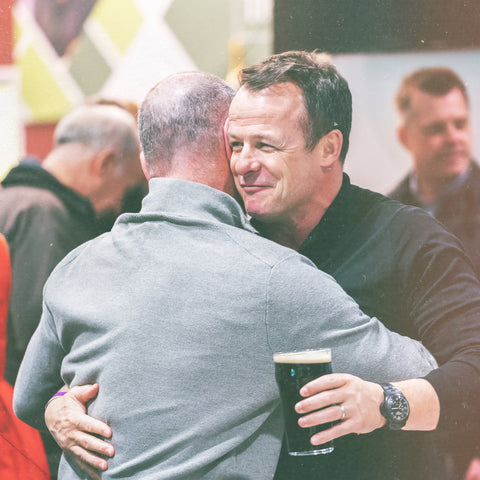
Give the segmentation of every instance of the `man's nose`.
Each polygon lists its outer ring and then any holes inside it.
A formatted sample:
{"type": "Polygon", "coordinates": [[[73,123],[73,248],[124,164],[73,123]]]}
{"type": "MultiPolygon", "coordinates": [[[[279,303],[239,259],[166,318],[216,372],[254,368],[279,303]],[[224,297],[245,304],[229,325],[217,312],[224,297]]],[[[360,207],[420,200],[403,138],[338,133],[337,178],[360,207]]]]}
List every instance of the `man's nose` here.
{"type": "Polygon", "coordinates": [[[232,169],[235,175],[244,176],[249,173],[257,171],[260,169],[261,165],[257,158],[255,153],[255,149],[243,146],[241,152],[235,153],[232,158],[233,162],[232,169]]]}

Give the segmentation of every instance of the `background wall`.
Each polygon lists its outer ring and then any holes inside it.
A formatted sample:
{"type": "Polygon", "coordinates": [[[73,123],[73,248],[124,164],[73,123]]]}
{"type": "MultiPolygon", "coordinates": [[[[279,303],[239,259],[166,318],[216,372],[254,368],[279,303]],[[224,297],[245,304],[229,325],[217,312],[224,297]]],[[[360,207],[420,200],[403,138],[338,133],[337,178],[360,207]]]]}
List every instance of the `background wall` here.
{"type": "Polygon", "coordinates": [[[272,1],[177,0],[70,0],[60,9],[57,0],[17,0],[14,15],[16,29],[14,58],[22,73],[22,91],[27,119],[32,123],[55,121],[86,96],[99,94],[140,101],[153,84],[168,74],[185,69],[207,70],[224,78],[229,66],[229,41],[236,39],[244,44],[252,62],[271,52],[272,1]]]}

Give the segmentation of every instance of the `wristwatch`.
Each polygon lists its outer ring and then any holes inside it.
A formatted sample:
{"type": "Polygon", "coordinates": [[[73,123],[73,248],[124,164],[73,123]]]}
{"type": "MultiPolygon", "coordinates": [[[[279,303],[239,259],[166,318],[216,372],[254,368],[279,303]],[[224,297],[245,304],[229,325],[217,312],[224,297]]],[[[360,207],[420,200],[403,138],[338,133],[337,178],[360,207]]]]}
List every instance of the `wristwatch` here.
{"type": "Polygon", "coordinates": [[[384,391],[384,400],[380,405],[380,411],[386,420],[386,427],[391,430],[400,430],[406,423],[408,419],[410,411],[409,403],[400,390],[390,384],[380,384],[384,391]]]}

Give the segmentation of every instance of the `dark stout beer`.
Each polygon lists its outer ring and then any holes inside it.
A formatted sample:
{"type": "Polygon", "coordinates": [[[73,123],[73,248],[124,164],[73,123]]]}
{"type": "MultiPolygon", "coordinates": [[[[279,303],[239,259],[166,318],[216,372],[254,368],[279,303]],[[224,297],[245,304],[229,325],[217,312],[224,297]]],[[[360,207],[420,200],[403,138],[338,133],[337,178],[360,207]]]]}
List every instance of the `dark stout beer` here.
{"type": "Polygon", "coordinates": [[[302,400],[299,391],[305,384],[323,375],[332,373],[330,349],[310,350],[301,352],[281,353],[274,354],[276,378],[282,402],[289,455],[316,455],[333,451],[333,442],[315,446],[310,443],[311,436],[318,432],[325,430],[331,427],[334,423],[329,423],[314,427],[302,428],[297,423],[300,416],[294,409],[295,404],[302,400]]]}

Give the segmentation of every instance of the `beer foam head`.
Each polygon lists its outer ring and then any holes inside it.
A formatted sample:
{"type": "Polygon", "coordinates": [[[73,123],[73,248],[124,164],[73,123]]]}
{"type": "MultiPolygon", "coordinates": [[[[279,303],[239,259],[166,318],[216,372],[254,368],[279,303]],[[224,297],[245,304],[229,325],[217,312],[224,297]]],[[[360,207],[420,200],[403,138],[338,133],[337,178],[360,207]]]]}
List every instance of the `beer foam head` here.
{"type": "Polygon", "coordinates": [[[273,358],[275,363],[296,363],[300,364],[315,363],[324,363],[331,362],[331,351],[328,347],[323,349],[315,350],[298,351],[283,353],[274,353],[273,358]]]}

